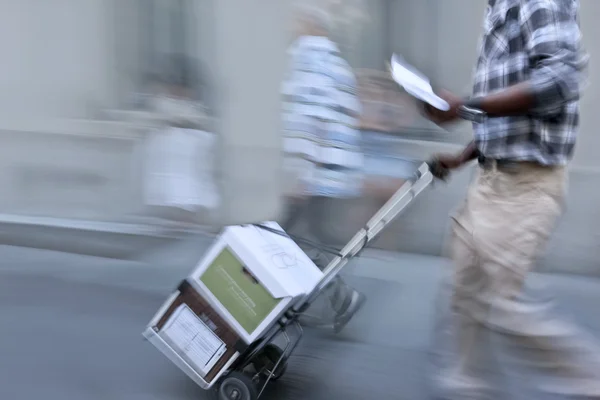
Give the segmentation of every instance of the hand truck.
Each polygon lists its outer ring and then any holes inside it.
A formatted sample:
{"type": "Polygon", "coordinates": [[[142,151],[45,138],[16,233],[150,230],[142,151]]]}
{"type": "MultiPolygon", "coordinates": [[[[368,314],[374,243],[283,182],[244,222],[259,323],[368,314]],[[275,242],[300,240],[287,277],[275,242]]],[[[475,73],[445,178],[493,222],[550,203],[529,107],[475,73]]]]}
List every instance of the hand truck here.
{"type": "Polygon", "coordinates": [[[413,178],[404,183],[388,201],[345,246],[323,271],[323,277],[314,289],[286,312],[282,318],[270,329],[264,337],[251,345],[234,363],[215,386],[219,400],[257,400],[270,382],[278,380],[285,372],[289,358],[298,345],[303,335],[303,331],[299,318],[352,258],[356,256],[425,189],[432,183],[434,177],[444,178],[449,172],[436,161],[421,164],[413,178]],[[286,345],[281,349],[273,342],[282,335],[286,345]],[[253,367],[252,373],[248,373],[249,367],[253,367]]]}

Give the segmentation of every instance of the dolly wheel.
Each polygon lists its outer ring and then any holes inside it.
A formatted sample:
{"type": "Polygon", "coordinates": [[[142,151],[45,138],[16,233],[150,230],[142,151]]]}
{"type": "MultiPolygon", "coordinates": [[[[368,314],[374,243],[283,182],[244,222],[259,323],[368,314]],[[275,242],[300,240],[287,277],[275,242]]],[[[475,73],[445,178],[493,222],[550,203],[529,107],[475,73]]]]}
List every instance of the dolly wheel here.
{"type": "Polygon", "coordinates": [[[280,361],[284,351],[277,346],[272,344],[268,344],[258,353],[254,362],[255,369],[258,371],[264,371],[263,374],[264,378],[268,378],[271,373],[272,373],[270,380],[275,382],[283,376],[287,368],[287,360],[283,359],[280,361]],[[273,371],[278,362],[277,370],[273,371]]]}
{"type": "Polygon", "coordinates": [[[218,394],[218,400],[257,400],[258,396],[258,392],[255,384],[250,377],[238,371],[234,371],[224,378],[219,387],[218,394]]]}

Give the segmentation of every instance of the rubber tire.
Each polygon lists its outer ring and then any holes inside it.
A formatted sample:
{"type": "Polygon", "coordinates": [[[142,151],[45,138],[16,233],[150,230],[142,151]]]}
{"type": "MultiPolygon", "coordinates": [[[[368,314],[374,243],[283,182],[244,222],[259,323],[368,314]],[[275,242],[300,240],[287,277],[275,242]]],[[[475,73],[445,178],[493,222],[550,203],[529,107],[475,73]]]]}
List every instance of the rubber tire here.
{"type": "Polygon", "coordinates": [[[258,400],[258,391],[256,386],[252,379],[244,373],[236,371],[233,371],[225,377],[219,385],[218,394],[218,400],[258,400]],[[237,390],[239,396],[235,397],[232,392],[237,390]]]}
{"type": "MultiPolygon", "coordinates": [[[[270,363],[274,366],[283,354],[283,350],[277,346],[273,344],[268,344],[257,354],[256,359],[253,363],[257,371],[262,370],[265,365],[263,361],[264,358],[267,358],[269,363],[270,363]]],[[[276,381],[280,379],[285,373],[287,368],[287,361],[282,359],[282,361],[273,375],[269,381],[276,381]]],[[[265,374],[264,378],[267,379],[268,375],[265,374]]]]}

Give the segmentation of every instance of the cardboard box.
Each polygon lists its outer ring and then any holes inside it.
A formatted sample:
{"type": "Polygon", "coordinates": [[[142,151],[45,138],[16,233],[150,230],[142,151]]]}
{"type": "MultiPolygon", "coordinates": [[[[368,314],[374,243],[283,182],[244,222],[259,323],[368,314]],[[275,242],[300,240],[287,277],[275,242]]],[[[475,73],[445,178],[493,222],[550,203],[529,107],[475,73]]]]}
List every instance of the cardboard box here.
{"type": "MultiPolygon", "coordinates": [[[[289,238],[253,225],[227,227],[188,278],[159,310],[144,333],[145,337],[203,388],[209,388],[237,358],[246,346],[261,338],[285,312],[318,284],[323,274],[303,251],[289,238]]],[[[277,223],[271,222],[262,225],[274,230],[284,232],[277,223]]]]}
{"type": "Polygon", "coordinates": [[[201,387],[205,389],[211,387],[238,357],[243,348],[243,341],[222,317],[218,315],[208,303],[188,281],[184,281],[177,290],[163,305],[150,323],[143,335],[152,344],[201,387]]]}

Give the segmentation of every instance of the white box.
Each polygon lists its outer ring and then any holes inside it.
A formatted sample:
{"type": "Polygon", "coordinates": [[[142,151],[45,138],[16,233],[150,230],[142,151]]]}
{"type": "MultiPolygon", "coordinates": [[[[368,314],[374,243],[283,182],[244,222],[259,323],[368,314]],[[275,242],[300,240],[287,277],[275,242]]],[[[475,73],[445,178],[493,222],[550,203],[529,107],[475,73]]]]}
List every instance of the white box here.
{"type": "MultiPolygon", "coordinates": [[[[321,271],[299,247],[295,242],[288,238],[253,225],[227,227],[190,276],[189,281],[215,309],[236,331],[248,344],[258,340],[274,322],[301,297],[313,290],[323,276],[321,271]],[[258,299],[249,298],[241,299],[249,294],[244,291],[245,287],[239,287],[236,277],[226,271],[235,267],[229,265],[215,264],[215,260],[223,256],[245,268],[249,279],[254,278],[257,288],[262,288],[266,293],[254,293],[258,299]],[[216,274],[210,268],[219,268],[222,275],[221,284],[226,285],[227,293],[218,293],[222,288],[209,287],[216,274]],[[238,306],[244,306],[250,314],[254,314],[255,318],[244,319],[241,310],[231,309],[234,296],[238,296],[238,306]],[[272,303],[264,304],[271,299],[272,303]]],[[[277,231],[284,232],[276,222],[269,222],[261,225],[277,231]]]]}
{"type": "MultiPolygon", "coordinates": [[[[302,297],[314,289],[324,274],[293,241],[285,236],[253,225],[227,227],[211,247],[183,285],[165,303],[150,322],[144,334],[147,339],[199,385],[204,388],[210,388],[239,356],[239,349],[260,339],[284,313],[302,297]]],[[[261,224],[278,232],[284,232],[278,224],[271,222],[261,224]]]]}

